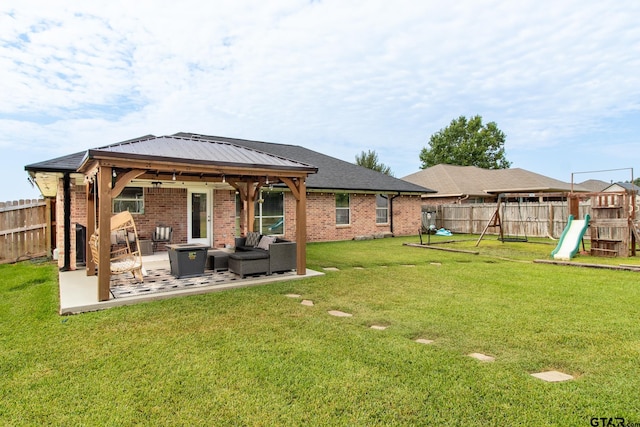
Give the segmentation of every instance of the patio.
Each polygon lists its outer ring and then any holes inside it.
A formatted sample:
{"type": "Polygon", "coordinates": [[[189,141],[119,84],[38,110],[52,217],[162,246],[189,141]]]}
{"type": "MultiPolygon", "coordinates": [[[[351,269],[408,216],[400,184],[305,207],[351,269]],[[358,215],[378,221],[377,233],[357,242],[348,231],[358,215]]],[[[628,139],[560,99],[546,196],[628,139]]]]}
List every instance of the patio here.
{"type": "Polygon", "coordinates": [[[178,279],[171,275],[167,251],[143,257],[143,266],[147,273],[144,278],[144,283],[137,283],[130,274],[119,275],[111,277],[110,284],[110,299],[105,301],[98,301],[98,276],[87,276],[85,268],[72,271],[59,272],[60,315],[75,314],[162,299],[216,292],[243,287],[263,285],[275,282],[294,280],[323,275],[322,273],[307,269],[304,275],[299,275],[296,271],[292,271],[279,274],[250,276],[243,279],[238,275],[228,271],[220,271],[206,270],[203,276],[178,279]]]}

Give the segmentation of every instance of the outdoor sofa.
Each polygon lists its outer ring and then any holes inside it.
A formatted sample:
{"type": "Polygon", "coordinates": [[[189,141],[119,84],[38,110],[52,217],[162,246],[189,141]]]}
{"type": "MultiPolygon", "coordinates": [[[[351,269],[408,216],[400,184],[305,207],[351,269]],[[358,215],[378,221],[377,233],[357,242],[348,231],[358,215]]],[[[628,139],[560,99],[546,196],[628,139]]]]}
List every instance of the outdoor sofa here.
{"type": "Polygon", "coordinates": [[[265,274],[270,275],[274,273],[294,270],[296,267],[296,255],[297,253],[296,242],[289,241],[275,237],[264,236],[254,232],[249,232],[246,237],[239,237],[235,239],[235,252],[229,255],[228,266],[229,270],[239,275],[243,278],[247,275],[258,274],[265,274]]]}

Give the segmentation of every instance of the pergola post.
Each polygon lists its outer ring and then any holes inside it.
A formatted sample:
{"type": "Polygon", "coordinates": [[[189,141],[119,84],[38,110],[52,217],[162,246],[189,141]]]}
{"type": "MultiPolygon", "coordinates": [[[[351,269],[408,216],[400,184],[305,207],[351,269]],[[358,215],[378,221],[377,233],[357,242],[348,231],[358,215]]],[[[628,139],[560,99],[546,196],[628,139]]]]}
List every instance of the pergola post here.
{"type": "Polygon", "coordinates": [[[294,179],[282,177],[281,180],[288,186],[296,200],[296,232],[297,264],[296,270],[298,275],[306,275],[306,215],[306,182],[304,177],[301,177],[294,179]]]}
{"type": "Polygon", "coordinates": [[[246,214],[246,226],[248,232],[254,232],[255,212],[255,203],[256,195],[257,191],[252,182],[246,182],[247,187],[246,214]]]}
{"type": "Polygon", "coordinates": [[[306,275],[306,232],[307,226],[306,221],[307,217],[306,208],[306,183],[304,178],[300,178],[298,180],[299,190],[298,188],[299,196],[296,202],[296,230],[297,252],[297,275],[306,275]]]}
{"type": "Polygon", "coordinates": [[[100,166],[98,172],[98,191],[99,209],[98,220],[99,246],[98,251],[99,255],[98,284],[98,301],[105,301],[109,300],[110,288],[110,229],[111,207],[112,201],[111,199],[112,171],[111,167],[100,166]]]}
{"type": "Polygon", "coordinates": [[[88,181],[86,185],[86,215],[87,235],[85,252],[86,256],[86,276],[95,276],[95,261],[93,258],[92,252],[89,246],[90,242],[89,236],[93,235],[95,231],[96,220],[95,203],[95,199],[96,195],[91,193],[92,182],[88,181]]]}

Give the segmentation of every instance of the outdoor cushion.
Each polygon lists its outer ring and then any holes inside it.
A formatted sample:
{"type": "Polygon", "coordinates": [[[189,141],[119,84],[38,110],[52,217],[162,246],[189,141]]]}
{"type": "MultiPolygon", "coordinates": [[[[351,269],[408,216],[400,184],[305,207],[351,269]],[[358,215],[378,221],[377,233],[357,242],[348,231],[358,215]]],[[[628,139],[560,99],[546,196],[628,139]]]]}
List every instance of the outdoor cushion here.
{"type": "Polygon", "coordinates": [[[265,251],[259,250],[254,250],[250,251],[242,252],[237,252],[229,254],[229,258],[243,260],[249,260],[264,259],[269,258],[269,253],[265,251]]]}
{"type": "Polygon", "coordinates": [[[260,238],[260,233],[256,232],[248,232],[246,237],[245,246],[254,247],[255,247],[259,244],[260,238]]]}
{"type": "Polygon", "coordinates": [[[269,250],[269,245],[275,242],[275,237],[263,236],[260,240],[259,244],[255,247],[265,250],[269,250]]]}
{"type": "Polygon", "coordinates": [[[161,241],[168,240],[170,236],[171,231],[171,227],[167,226],[157,226],[155,230],[155,236],[156,240],[161,241]]]}

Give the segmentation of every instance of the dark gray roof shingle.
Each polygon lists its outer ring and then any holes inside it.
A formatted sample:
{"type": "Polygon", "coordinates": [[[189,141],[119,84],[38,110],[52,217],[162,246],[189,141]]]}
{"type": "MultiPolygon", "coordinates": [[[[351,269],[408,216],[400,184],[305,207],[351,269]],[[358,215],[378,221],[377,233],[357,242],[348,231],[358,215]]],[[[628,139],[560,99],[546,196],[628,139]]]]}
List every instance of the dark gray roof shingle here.
{"type": "Polygon", "coordinates": [[[196,135],[187,133],[179,133],[174,136],[199,137],[205,139],[224,141],[240,145],[316,166],[319,172],[309,176],[307,180],[307,189],[327,189],[351,191],[367,191],[411,193],[430,193],[436,191],[371,170],[300,146],[213,136],[196,135]]]}
{"type": "MultiPolygon", "coordinates": [[[[122,153],[123,155],[167,157],[178,159],[208,162],[226,162],[252,164],[268,161],[275,167],[317,167],[319,172],[309,175],[306,188],[313,189],[402,193],[433,193],[433,190],[374,171],[300,146],[194,134],[188,133],[178,133],[172,136],[157,137],[150,135],[97,148],[89,151],[97,152],[122,153]],[[196,144],[197,140],[211,142],[216,144],[196,144]],[[237,150],[238,145],[252,151],[237,150]],[[219,151],[224,143],[224,152],[219,151]],[[180,144],[180,148],[176,150],[176,144],[180,144]]],[[[27,171],[75,172],[81,164],[88,152],[81,152],[25,166],[27,171]]]]}

